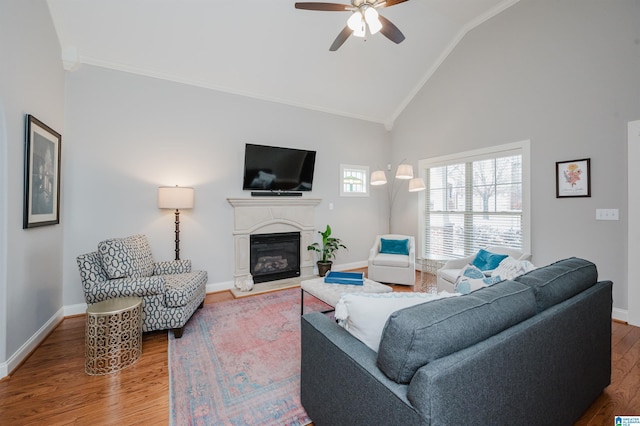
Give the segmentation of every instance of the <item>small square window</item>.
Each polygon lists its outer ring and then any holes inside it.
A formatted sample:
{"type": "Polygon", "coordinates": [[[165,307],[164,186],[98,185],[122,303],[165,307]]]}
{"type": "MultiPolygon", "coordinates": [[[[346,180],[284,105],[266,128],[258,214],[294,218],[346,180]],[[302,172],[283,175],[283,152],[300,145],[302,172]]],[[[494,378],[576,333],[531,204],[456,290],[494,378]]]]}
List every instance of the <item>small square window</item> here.
{"type": "Polygon", "coordinates": [[[369,196],[369,186],[368,181],[369,167],[367,166],[349,165],[341,164],[340,169],[341,176],[340,181],[341,185],[340,190],[340,196],[369,196]]]}

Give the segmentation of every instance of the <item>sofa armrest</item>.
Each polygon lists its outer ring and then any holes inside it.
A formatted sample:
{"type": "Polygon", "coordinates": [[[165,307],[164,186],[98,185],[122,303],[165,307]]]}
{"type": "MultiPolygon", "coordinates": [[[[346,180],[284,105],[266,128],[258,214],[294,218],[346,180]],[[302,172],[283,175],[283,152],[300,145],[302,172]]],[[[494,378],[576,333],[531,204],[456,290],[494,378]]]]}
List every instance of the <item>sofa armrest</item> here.
{"type": "Polygon", "coordinates": [[[378,255],[380,247],[380,242],[379,238],[376,238],[374,242],[369,251],[369,255],[368,260],[369,262],[373,261],[374,257],[378,255]]]}
{"type": "Polygon", "coordinates": [[[410,404],[406,398],[407,385],[402,385],[389,380],[376,366],[377,354],[325,315],[318,313],[310,313],[301,317],[301,402],[314,424],[359,424],[394,425],[403,424],[418,425],[426,423],[410,404]]]}
{"type": "Polygon", "coordinates": [[[516,260],[520,260],[525,261],[523,260],[531,261],[532,257],[532,254],[528,253],[524,253],[516,260]]]}
{"type": "Polygon", "coordinates": [[[461,269],[468,264],[472,263],[473,262],[475,258],[475,254],[473,255],[461,258],[453,259],[448,260],[442,267],[441,269],[461,269]]]}
{"type": "Polygon", "coordinates": [[[611,281],[599,283],[575,296],[489,338],[455,353],[426,364],[415,373],[409,386],[408,398],[419,411],[430,414],[433,424],[495,424],[497,412],[512,425],[546,424],[552,417],[554,424],[574,424],[580,416],[610,383],[611,367],[611,281]],[[551,389],[571,389],[571,391],[548,391],[551,389]]]}
{"type": "Polygon", "coordinates": [[[191,260],[173,260],[171,261],[164,261],[155,263],[154,268],[153,275],[166,275],[187,273],[191,272],[191,260]]]}
{"type": "Polygon", "coordinates": [[[112,279],[98,283],[90,289],[93,296],[93,303],[116,297],[138,296],[140,297],[165,294],[165,281],[163,277],[159,276],[151,276],[153,277],[127,278],[112,279]]]}
{"type": "Polygon", "coordinates": [[[371,248],[369,252],[368,261],[369,262],[373,261],[373,260],[378,253],[377,249],[374,247],[375,248],[371,248]]]}

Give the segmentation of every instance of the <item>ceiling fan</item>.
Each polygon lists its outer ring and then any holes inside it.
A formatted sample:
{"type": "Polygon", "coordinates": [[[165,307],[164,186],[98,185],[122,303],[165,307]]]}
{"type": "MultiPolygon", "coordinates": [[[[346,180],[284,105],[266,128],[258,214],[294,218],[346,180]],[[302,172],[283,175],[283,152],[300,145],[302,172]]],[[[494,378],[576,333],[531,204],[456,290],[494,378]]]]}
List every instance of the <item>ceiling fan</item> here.
{"type": "Polygon", "coordinates": [[[331,51],[335,51],[352,35],[359,37],[365,37],[367,28],[372,35],[380,32],[389,39],[397,44],[401,43],[405,38],[401,31],[391,22],[387,19],[380,15],[376,9],[392,6],[409,0],[351,0],[351,5],[333,3],[317,2],[295,2],[295,8],[299,9],[321,11],[349,11],[353,12],[345,27],[338,35],[329,49],[331,51]]]}

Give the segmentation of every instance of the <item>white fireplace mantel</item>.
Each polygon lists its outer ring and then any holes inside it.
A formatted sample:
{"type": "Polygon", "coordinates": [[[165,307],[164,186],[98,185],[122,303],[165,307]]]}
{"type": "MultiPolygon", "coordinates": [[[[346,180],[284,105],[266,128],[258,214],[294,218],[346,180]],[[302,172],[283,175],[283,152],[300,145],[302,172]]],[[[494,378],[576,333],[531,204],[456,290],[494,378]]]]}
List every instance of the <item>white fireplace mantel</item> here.
{"type": "Polygon", "coordinates": [[[234,278],[234,284],[238,289],[250,274],[250,234],[257,234],[288,232],[300,232],[300,270],[302,277],[313,275],[314,260],[312,254],[305,249],[312,243],[315,229],[315,207],[323,200],[314,198],[274,197],[264,197],[262,198],[228,198],[227,200],[234,208],[234,261],[235,265],[234,278]]]}

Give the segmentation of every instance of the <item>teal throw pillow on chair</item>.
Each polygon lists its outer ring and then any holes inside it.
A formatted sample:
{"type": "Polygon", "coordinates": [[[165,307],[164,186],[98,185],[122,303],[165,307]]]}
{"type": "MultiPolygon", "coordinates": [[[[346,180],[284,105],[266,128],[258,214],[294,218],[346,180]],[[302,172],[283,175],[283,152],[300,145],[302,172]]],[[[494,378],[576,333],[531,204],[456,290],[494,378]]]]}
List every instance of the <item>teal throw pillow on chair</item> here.
{"type": "Polygon", "coordinates": [[[500,254],[492,253],[483,249],[480,249],[475,258],[472,264],[482,271],[488,271],[497,268],[501,261],[509,256],[500,254]]]}
{"type": "Polygon", "coordinates": [[[387,239],[381,238],[381,244],[380,253],[390,254],[409,255],[409,239],[398,240],[392,239],[387,239]]]}

